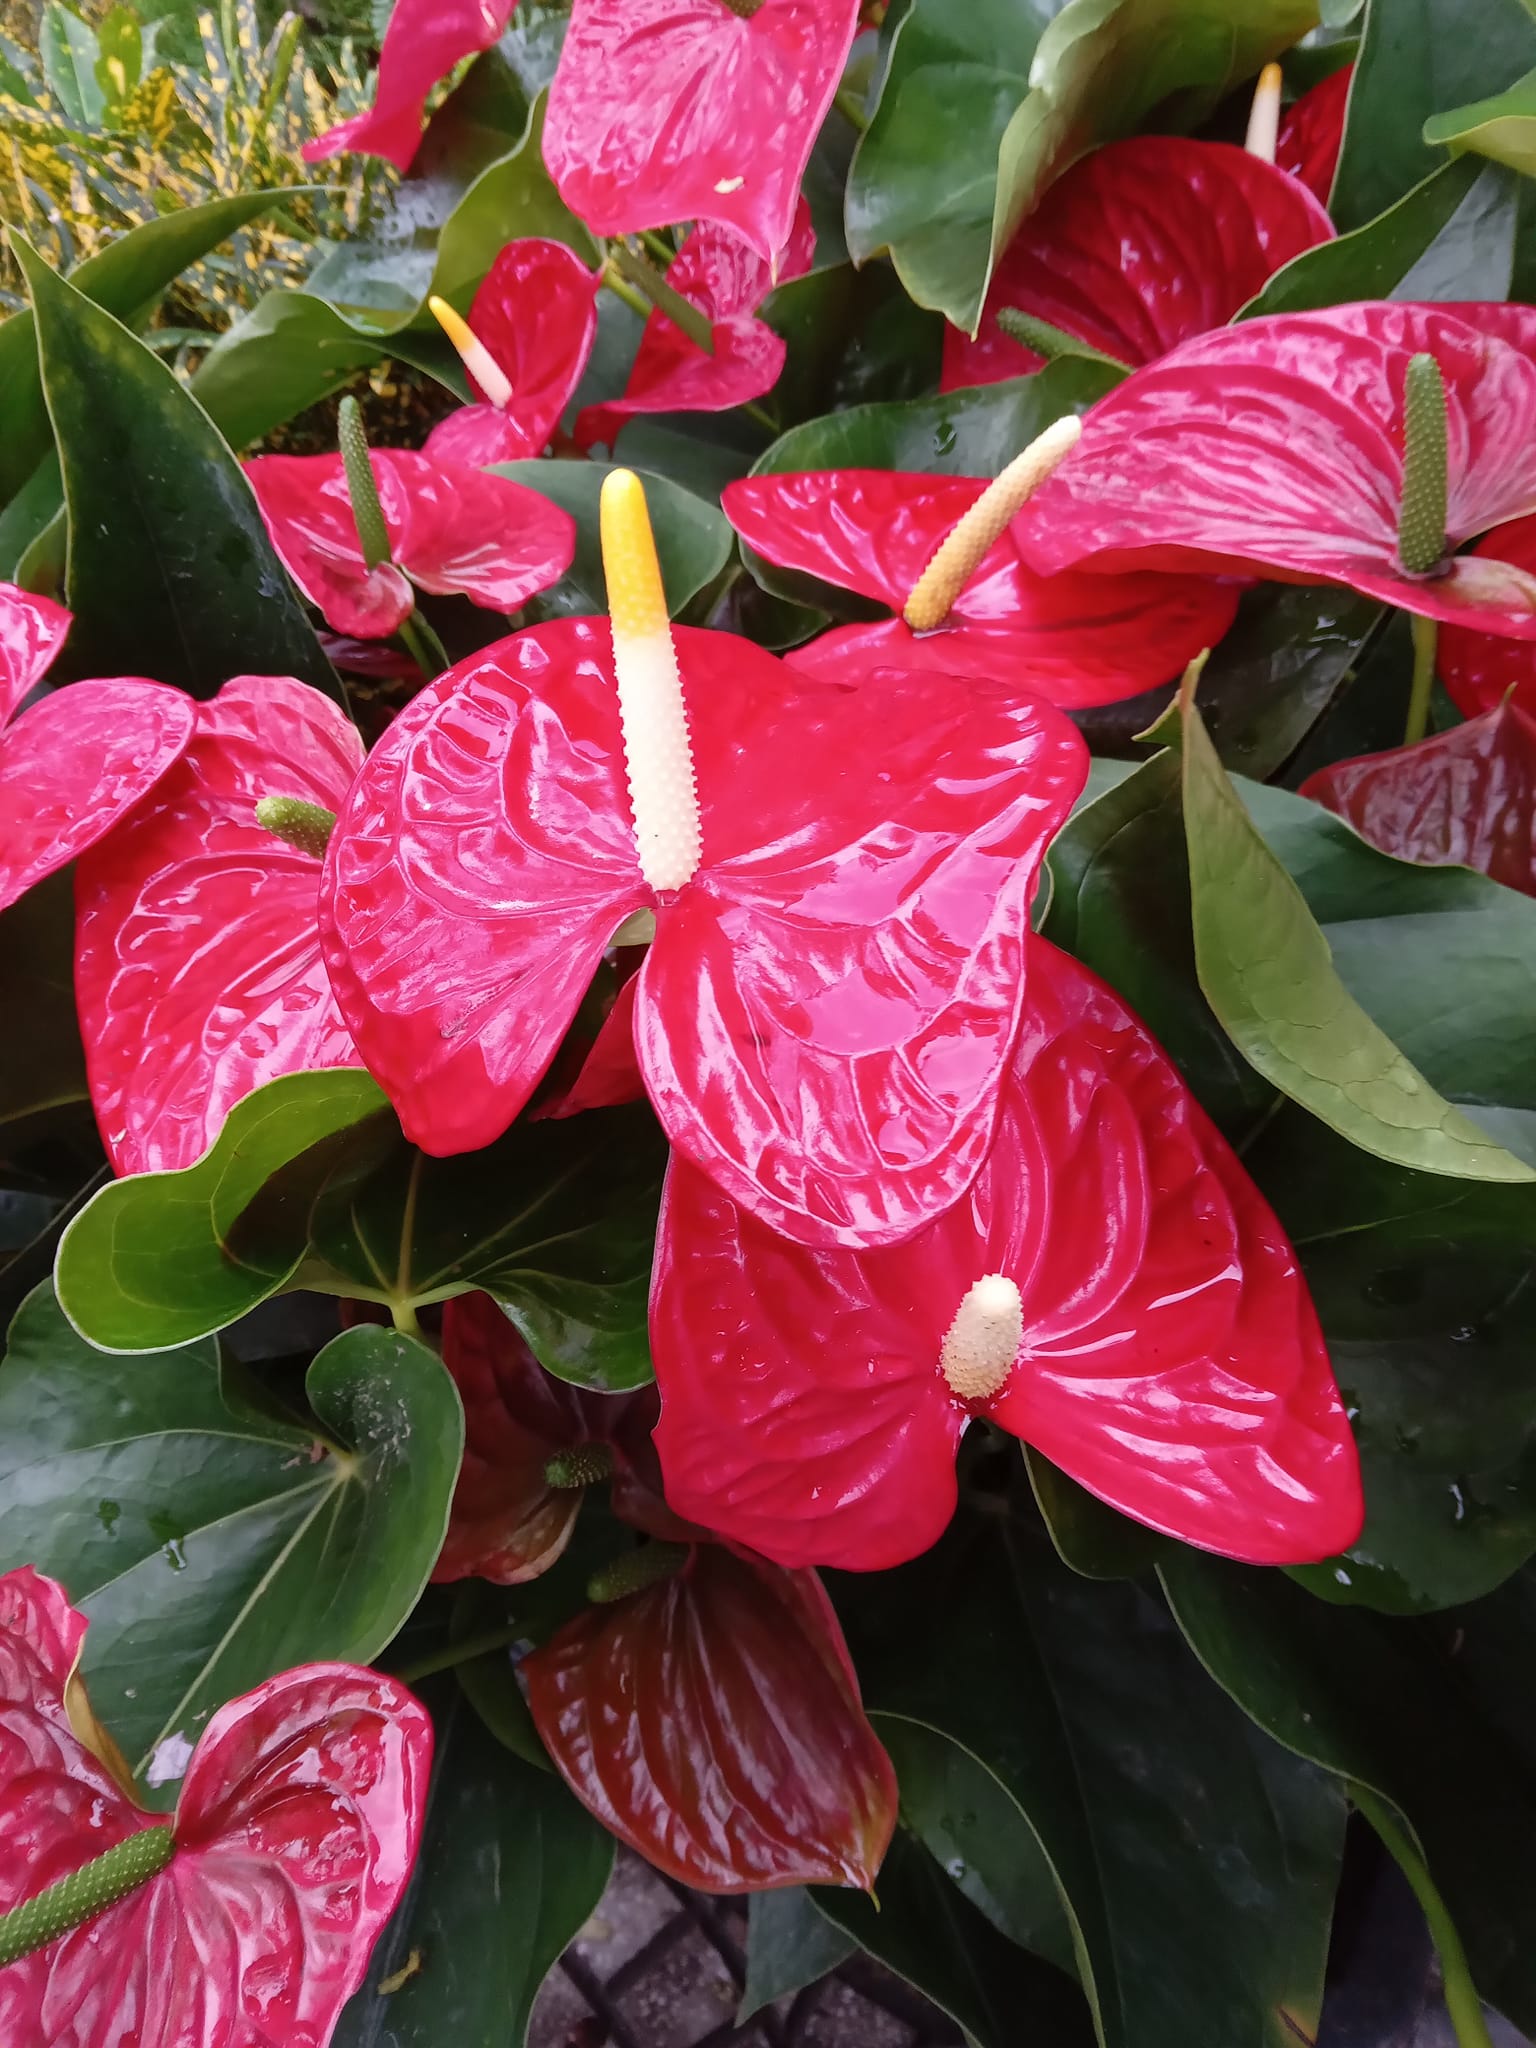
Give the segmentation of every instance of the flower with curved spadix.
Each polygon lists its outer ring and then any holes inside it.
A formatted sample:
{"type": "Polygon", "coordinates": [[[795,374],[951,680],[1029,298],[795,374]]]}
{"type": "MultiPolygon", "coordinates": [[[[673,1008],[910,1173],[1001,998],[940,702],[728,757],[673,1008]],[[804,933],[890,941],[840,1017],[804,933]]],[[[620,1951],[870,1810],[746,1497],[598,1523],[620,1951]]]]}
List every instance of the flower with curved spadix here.
{"type": "Polygon", "coordinates": [[[545,161],[565,204],[598,236],[624,235],[685,220],[716,222],[742,236],[770,264],[789,242],[801,183],[821,123],[832,103],[857,26],[858,0],[685,0],[576,0],[550,94],[543,143],[545,161]]]}
{"type": "Polygon", "coordinates": [[[1363,1516],[1357,1456],[1309,1296],[1282,1228],[1166,1057],[1121,999],[1069,956],[1032,939],[1026,1008],[991,1154],[965,1197],[897,1248],[813,1251],[778,1239],[684,1160],[673,1159],[664,1198],[651,1306],[651,1344],[663,1403],[656,1438],[671,1507],[786,1565],[884,1569],[919,1554],[939,1537],[956,1507],[955,1448],[968,1422],[982,1416],[1035,1446],[1108,1504],[1164,1533],[1254,1563],[1306,1562],[1336,1553],[1355,1540],[1363,1516]]]}
{"type": "Polygon", "coordinates": [[[7,1853],[0,1864],[0,2037],[16,2048],[140,2048],[149,2043],[202,2048],[323,2048],[364,1975],[371,1950],[405,1888],[421,1837],[432,1748],[432,1723],[422,1706],[388,1675],[336,1663],[312,1664],[274,1678],[219,1710],[200,1734],[172,1818],[142,1810],[121,1781],[114,1747],[81,1707],[77,1666],[87,1625],[57,1584],[24,1567],[0,1578],[0,1808],[6,1816],[7,1853]]]}
{"type": "MultiPolygon", "coordinates": [[[[723,507],[743,540],[766,559],[888,604],[892,619],[835,628],[785,657],[792,668],[830,680],[857,680],[880,665],[989,679],[1074,708],[1126,698],[1171,678],[1228,630],[1239,598],[1236,586],[1210,578],[1138,574],[1115,578],[1090,574],[1036,575],[1023,564],[1008,524],[1039,475],[1023,457],[991,485],[976,479],[864,470],[756,476],[728,485],[723,507]]],[[[1061,460],[1080,425],[1074,418],[1046,431],[1047,451],[1061,460]]]]}
{"type": "Polygon", "coordinates": [[[1283,114],[1278,134],[1275,160],[1279,167],[1299,179],[1325,206],[1328,202],[1341,152],[1349,92],[1355,66],[1351,63],[1336,71],[1301,95],[1283,114]]]}
{"type": "Polygon", "coordinates": [[[168,686],[138,678],[82,681],[53,692],[17,718],[18,708],[47,671],[67,636],[71,615],[58,604],[0,582],[0,909],[10,905],[37,883],[75,859],[111,829],[175,763],[192,734],[195,712],[192,700],[168,686]]]}
{"type": "Polygon", "coordinates": [[[810,682],[741,638],[669,627],[639,482],[618,471],[604,483],[604,548],[615,619],[563,621],[527,630],[461,664],[413,700],[370,756],[343,809],[327,858],[321,914],[332,984],[365,1061],[392,1098],[413,1140],[435,1154],[478,1148],[507,1128],[547,1068],[613,935],[639,910],[654,913],[656,933],[634,985],[632,1031],[647,1090],[672,1143],[779,1230],[816,1243],[895,1241],[956,1199],[982,1164],[1022,997],[1023,944],[1038,861],[1085,779],[1086,751],[1070,723],[1044,703],[932,673],[875,673],[867,689],[810,682]]]}
{"type": "Polygon", "coordinates": [[[1002,253],[975,339],[950,326],[945,330],[942,387],[947,390],[1025,374],[1039,368],[1044,357],[999,326],[1000,312],[1064,332],[1117,362],[1133,367],[1151,362],[1194,335],[1225,326],[1285,263],[1334,234],[1324,208],[1287,173],[1235,146],[1171,136],[1143,136],[1109,144],[1084,157],[1054,183],[1002,253]]]}
{"type": "Polygon", "coordinates": [[[1436,306],[1374,302],[1311,313],[1269,317],[1196,338],[1128,378],[1090,411],[1080,447],[1045,485],[1015,532],[1022,555],[1034,570],[1238,569],[1285,581],[1344,585],[1429,618],[1536,639],[1536,575],[1500,553],[1496,528],[1536,511],[1536,440],[1525,429],[1536,413],[1536,309],[1515,305],[1436,306]],[[1438,483],[1412,463],[1411,365],[1428,357],[1444,410],[1444,459],[1438,483]],[[1405,518],[1444,493],[1439,557],[1405,555],[1405,518]],[[1461,543],[1487,532],[1486,551],[1457,555],[1461,543]]]}
{"type": "Polygon", "coordinates": [[[467,368],[479,401],[458,410],[432,428],[423,451],[431,458],[475,467],[538,456],[545,449],[585,369],[596,336],[599,278],[566,245],[538,237],[511,242],[501,251],[477,291],[466,320],[439,297],[428,303],[467,368]]]}
{"type": "Polygon", "coordinates": [[[465,57],[490,48],[505,31],[516,0],[396,0],[384,34],[373,106],[306,143],[300,151],[304,162],[315,163],[347,152],[382,156],[407,172],[420,144],[425,103],[433,87],[465,57]]]}

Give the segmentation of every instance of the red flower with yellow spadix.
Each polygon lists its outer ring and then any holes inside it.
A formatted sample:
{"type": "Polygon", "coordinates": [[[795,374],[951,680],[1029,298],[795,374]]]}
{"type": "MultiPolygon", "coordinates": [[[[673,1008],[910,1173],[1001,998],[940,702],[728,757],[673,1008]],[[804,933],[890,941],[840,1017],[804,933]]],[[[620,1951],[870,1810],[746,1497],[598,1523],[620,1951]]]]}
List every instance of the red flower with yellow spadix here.
{"type": "Polygon", "coordinates": [[[548,1066],[606,949],[624,925],[655,932],[634,987],[633,1038],[647,1090],[673,1145],[776,1230],[819,1244],[886,1243],[909,1234],[960,1196],[985,1158],[1021,1004],[1029,903],[1042,852],[1085,780],[1086,749],[1062,714],[1019,693],[927,673],[876,672],[859,685],[810,682],[744,639],[670,627],[642,489],[632,472],[605,479],[601,522],[612,619],[565,620],[519,633],[454,668],[408,706],[369,758],[346,802],[328,851],[320,912],[332,987],[364,1059],[391,1097],[412,1140],[434,1154],[480,1148],[509,1125],[548,1066]]]}
{"type": "Polygon", "coordinates": [[[309,164],[347,153],[383,156],[403,172],[409,169],[421,139],[425,102],[437,82],[448,75],[463,58],[490,48],[505,30],[516,0],[396,0],[385,29],[373,106],[305,144],[300,155],[309,164]]]}

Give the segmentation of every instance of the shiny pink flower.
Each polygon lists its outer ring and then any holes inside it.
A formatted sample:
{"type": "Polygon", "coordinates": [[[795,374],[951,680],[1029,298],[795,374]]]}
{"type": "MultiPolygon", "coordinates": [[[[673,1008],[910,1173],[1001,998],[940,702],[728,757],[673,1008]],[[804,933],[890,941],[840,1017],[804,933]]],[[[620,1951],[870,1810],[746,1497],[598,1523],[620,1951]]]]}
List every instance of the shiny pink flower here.
{"type": "MultiPolygon", "coordinates": [[[[171,1860],[118,1903],[0,1971],[0,2040],[20,2048],[140,2048],[146,2043],[212,2048],[324,2048],[408,1879],[420,1839],[432,1745],[431,1720],[409,1693],[380,1672],[317,1663],[273,1679],[215,1713],[198,1742],[179,1794],[171,1860]]],[[[77,1734],[72,1681],[87,1625],[58,1585],[25,1567],[0,1578],[0,1798],[7,1852],[0,1860],[0,1910],[10,1910],[130,1838],[166,1824],[134,1803],[111,1766],[77,1734]]]]}
{"type": "Polygon", "coordinates": [[[994,544],[938,629],[917,634],[903,621],[901,609],[941,542],[987,487],[983,480],[883,471],[850,470],[750,477],[727,486],[721,502],[743,541],[776,566],[805,573],[889,605],[895,617],[836,628],[786,656],[789,666],[830,681],[859,679],[877,665],[980,677],[1034,692],[1057,704],[1076,708],[1123,699],[1177,676],[1194,656],[1222,639],[1239,602],[1237,586],[1207,577],[1071,574],[1043,578],[1025,566],[1009,533],[994,544]]]}
{"type": "MultiPolygon", "coordinates": [[[[1438,640],[1437,671],[1455,705],[1469,718],[1498,708],[1510,695],[1523,710],[1536,715],[1536,647],[1500,633],[1480,630],[1470,624],[1443,627],[1438,640]]],[[[1504,524],[1469,551],[1472,559],[1491,557],[1514,566],[1536,582],[1536,516],[1504,524]]]]}
{"type": "Polygon", "coordinates": [[[1032,940],[1028,1002],[992,1154],[964,1199],[900,1247],[853,1253],[787,1245],[683,1160],[673,1160],[663,1206],[651,1310],[652,1347],[663,1403],[656,1437],[671,1506],[786,1565],[881,1569],[915,1556],[937,1540],[956,1507],[955,1449],[967,1422],[981,1415],[1032,1444],[1112,1507],[1184,1541],[1260,1564],[1331,1556],[1355,1539],[1363,1515],[1356,1453],[1309,1296],[1281,1227],[1163,1053],[1117,995],[1072,959],[1032,940]],[[965,1334],[960,1305],[987,1275],[1017,1287],[991,1357],[965,1334]]]}
{"type": "Polygon", "coordinates": [[[763,395],[775,384],[786,359],[786,342],[754,314],[775,285],[808,272],[814,256],[814,236],[808,207],[802,199],[776,278],[764,258],[732,231],[708,224],[693,230],[665,274],[669,285],[710,319],[714,354],[706,354],[661,310],[649,315],[623,397],[584,409],[576,421],[576,441],[585,448],[602,441],[611,447],[626,419],[644,413],[727,410],[763,395]]]}
{"type": "Polygon", "coordinates": [[[516,0],[396,0],[384,35],[373,107],[305,144],[300,152],[304,162],[315,163],[347,152],[385,157],[403,172],[408,170],[420,143],[425,102],[435,84],[467,56],[490,48],[505,30],[516,0]]]}
{"type": "Polygon", "coordinates": [[[1252,153],[1228,144],[1153,135],[1111,143],[1081,160],[1053,185],[1003,253],[990,289],[979,333],[974,340],[957,328],[946,328],[942,388],[950,389],[1013,377],[1038,369],[1044,359],[999,329],[996,313],[1008,307],[1056,327],[1128,366],[1147,364],[1196,334],[1225,326],[1283,264],[1334,234],[1325,210],[1301,184],[1252,153]]]}
{"type": "Polygon", "coordinates": [[[331,993],[320,951],[317,908],[321,861],[258,826],[254,807],[265,796],[291,796],[335,811],[363,761],[358,733],[331,700],[291,677],[238,677],[197,710],[196,732],[184,756],[148,799],[77,870],[76,991],[94,1106],[104,1141],[118,1173],[182,1169],[203,1155],[234,1105],[261,1084],[288,1072],[361,1064],[331,993]]]}
{"type": "Polygon", "coordinates": [[[52,693],[17,719],[18,707],[47,671],[67,636],[71,615],[53,602],[0,582],[0,909],[8,906],[46,876],[67,865],[109,830],[172,767],[191,735],[195,713],[192,700],[164,685],[137,678],[84,681],[52,693]]]}
{"type": "Polygon", "coordinates": [[[628,234],[685,220],[716,222],[745,238],[770,263],[790,240],[801,180],[820,126],[832,102],[857,28],[859,0],[763,0],[750,19],[741,19],[724,0],[576,0],[550,96],[544,138],[544,158],[565,203],[600,237],[628,234]]]}
{"type": "Polygon", "coordinates": [[[1047,705],[929,674],[876,675],[866,690],[808,682],[745,640],[695,629],[675,632],[702,819],[702,863],[682,888],[659,892],[642,878],[626,783],[609,627],[573,619],[521,633],[452,670],[412,701],[368,759],[332,838],[321,902],[326,956],[342,1013],[415,1143],[437,1154],[480,1148],[508,1127],[550,1062],[614,933],[635,911],[653,911],[658,929],[634,986],[633,1031],[649,1095],[674,1144],[776,1228],[815,1243],[882,1242],[902,1238],[960,1195],[984,1159],[1022,997],[1023,942],[1038,859],[1083,782],[1085,753],[1075,729],[1047,705]]]}
{"type": "Polygon", "coordinates": [[[510,243],[500,252],[475,296],[468,315],[470,328],[512,387],[505,404],[493,402],[470,373],[479,401],[446,417],[430,433],[423,451],[434,460],[477,467],[541,455],[584,371],[596,335],[598,278],[566,245],[537,237],[510,243]]]}
{"type": "Polygon", "coordinates": [[[341,455],[257,457],[245,466],[274,546],[296,583],[337,632],[365,639],[385,638],[397,630],[414,608],[413,584],[432,594],[462,594],[487,609],[509,613],[561,578],[574,556],[575,530],[571,517],[535,492],[508,479],[406,450],[374,450],[370,457],[393,560],[368,569],[354,519],[341,455]]]}
{"type": "Polygon", "coordinates": [[[1341,152],[1348,97],[1354,69],[1351,63],[1334,72],[1298,98],[1282,115],[1276,154],[1277,166],[1300,180],[1324,206],[1328,202],[1341,152]]]}
{"type": "Polygon", "coordinates": [[[1524,638],[1536,638],[1536,575],[1499,553],[1498,535],[1477,555],[1449,556],[1437,574],[1413,575],[1398,560],[1398,529],[1403,487],[1403,389],[1408,363],[1418,353],[1433,356],[1442,374],[1449,416],[1447,550],[1536,509],[1536,309],[1517,305],[1436,306],[1376,302],[1305,314],[1274,316],[1198,337],[1126,379],[1090,411],[1080,445],[1037,494],[1014,529],[1025,562],[1043,574],[1074,568],[1239,569],[1284,581],[1343,585],[1424,616],[1524,638]]]}

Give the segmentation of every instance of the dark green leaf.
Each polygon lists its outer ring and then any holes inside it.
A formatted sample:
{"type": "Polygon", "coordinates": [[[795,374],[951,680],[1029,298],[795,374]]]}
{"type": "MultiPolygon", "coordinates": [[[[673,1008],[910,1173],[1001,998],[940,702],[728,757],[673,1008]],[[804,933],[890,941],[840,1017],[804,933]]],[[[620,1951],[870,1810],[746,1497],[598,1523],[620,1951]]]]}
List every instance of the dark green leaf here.
{"type": "Polygon", "coordinates": [[[100,51],[96,35],[83,20],[59,0],[49,0],[43,10],[38,45],[47,84],[55,96],[70,127],[92,129],[100,123],[106,102],[96,74],[100,51]]]}
{"type": "Polygon", "coordinates": [[[788,1997],[832,1972],[856,1952],[858,1944],[819,1911],[803,1887],[789,1887],[752,1895],[749,1904],[746,1982],[736,2022],[743,2026],[754,2013],[784,1997],[788,1997]]]}
{"type": "Polygon", "coordinates": [[[1094,1496],[1033,1448],[1022,1447],[1032,1490],[1058,1556],[1074,1571],[1087,1578],[1115,1580],[1139,1577],[1155,1564],[1163,1540],[1140,1524],[1128,1520],[1094,1496]]]}
{"type": "Polygon", "coordinates": [[[1232,771],[1263,781],[1289,758],[1359,664],[1380,620],[1381,608],[1374,601],[1344,590],[1270,584],[1245,593],[1236,622],[1211,655],[1201,676],[1200,701],[1212,740],[1224,764],[1232,771]]]}
{"type": "Polygon", "coordinates": [[[1475,152],[1527,175],[1536,174],[1536,71],[1532,71],[1500,94],[1432,116],[1425,124],[1424,139],[1427,144],[1475,152]]]}
{"type": "Polygon", "coordinates": [[[6,1019],[8,1044],[0,1070],[0,1126],[65,1104],[88,1099],[84,1057],[76,1020],[73,977],[73,875],[66,870],[50,877],[0,914],[0,1014],[6,1019]]]}

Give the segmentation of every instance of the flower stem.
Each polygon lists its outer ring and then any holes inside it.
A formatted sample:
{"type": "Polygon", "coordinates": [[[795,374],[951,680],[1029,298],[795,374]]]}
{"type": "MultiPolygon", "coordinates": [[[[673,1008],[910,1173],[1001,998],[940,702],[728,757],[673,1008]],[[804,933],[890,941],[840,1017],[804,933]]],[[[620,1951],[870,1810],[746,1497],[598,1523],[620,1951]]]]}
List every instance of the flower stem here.
{"type": "Polygon", "coordinates": [[[839,113],[861,134],[868,130],[869,118],[860,99],[851,91],[844,89],[837,92],[834,98],[834,105],[839,113]]]}
{"type": "Polygon", "coordinates": [[[781,430],[776,420],[764,407],[752,401],[745,401],[739,409],[777,439],[781,430]]]}
{"type": "Polygon", "coordinates": [[[366,567],[369,571],[391,560],[391,546],[357,399],[348,395],[338,409],[338,439],[353,516],[366,567]]]}
{"type": "Polygon", "coordinates": [[[1413,613],[1410,620],[1414,655],[1411,690],[1404,737],[1404,745],[1413,745],[1423,740],[1428,728],[1431,695],[1434,679],[1438,637],[1438,622],[1413,613]]]}
{"type": "Polygon", "coordinates": [[[402,622],[398,630],[398,636],[426,679],[431,680],[445,671],[451,664],[439,637],[418,610],[413,610],[402,622]]]}
{"type": "Polygon", "coordinates": [[[400,1333],[419,1340],[423,1335],[420,1323],[413,1306],[409,1302],[391,1301],[389,1305],[394,1328],[400,1333]]]}
{"type": "Polygon", "coordinates": [[[481,1631],[449,1644],[445,1649],[391,1670],[390,1675],[402,1684],[413,1685],[424,1679],[497,1651],[509,1648],[528,1634],[526,1628],[516,1625],[481,1631]]]}
{"type": "Polygon", "coordinates": [[[1494,2048],[1459,1934],[1415,1844],[1388,1803],[1364,1785],[1353,1782],[1348,1787],[1350,1797],[1402,1871],[1422,1909],[1439,1958],[1447,2006],[1459,2048],[1494,2048]]]}
{"type": "Polygon", "coordinates": [[[611,245],[608,261],[653,306],[667,317],[697,347],[709,357],[715,355],[712,323],[701,310],[669,284],[665,276],[644,256],[621,240],[611,245]]]}
{"type": "Polygon", "coordinates": [[[653,309],[648,302],[622,279],[611,256],[600,273],[601,283],[642,319],[647,319],[653,309]]]}
{"type": "Polygon", "coordinates": [[[174,1828],[169,1824],[140,1830],[64,1878],[0,1916],[0,1967],[49,1945],[65,1933],[86,1923],[145,1884],[169,1863],[174,1852],[174,1828]]]}

